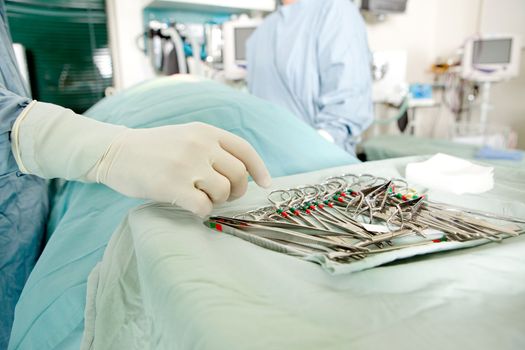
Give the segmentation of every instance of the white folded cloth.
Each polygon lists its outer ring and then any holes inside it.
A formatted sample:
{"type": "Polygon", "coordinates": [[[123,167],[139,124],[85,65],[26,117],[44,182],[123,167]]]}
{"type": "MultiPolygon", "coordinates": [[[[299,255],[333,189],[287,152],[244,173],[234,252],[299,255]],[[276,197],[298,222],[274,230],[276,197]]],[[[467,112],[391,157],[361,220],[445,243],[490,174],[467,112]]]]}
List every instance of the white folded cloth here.
{"type": "Polygon", "coordinates": [[[470,193],[482,193],[491,190],[494,185],[493,167],[479,166],[463,159],[451,156],[446,154],[439,153],[424,162],[406,164],[406,180],[411,184],[418,184],[434,190],[439,190],[457,194],[470,193]]]}

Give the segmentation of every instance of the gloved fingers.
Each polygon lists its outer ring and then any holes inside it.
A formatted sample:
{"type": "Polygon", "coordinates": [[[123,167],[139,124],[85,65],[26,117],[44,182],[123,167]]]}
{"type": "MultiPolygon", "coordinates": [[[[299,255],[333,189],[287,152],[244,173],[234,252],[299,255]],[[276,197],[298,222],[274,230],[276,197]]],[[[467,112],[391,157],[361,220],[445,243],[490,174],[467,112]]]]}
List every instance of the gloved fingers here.
{"type": "Polygon", "coordinates": [[[226,177],[230,183],[230,194],[228,200],[236,199],[244,195],[247,189],[248,181],[248,174],[245,166],[241,161],[229,153],[221,149],[221,155],[213,162],[212,167],[219,173],[226,177]]]}
{"type": "Polygon", "coordinates": [[[213,208],[213,204],[207,194],[197,188],[193,187],[192,189],[188,189],[185,191],[179,192],[176,199],[172,203],[192,212],[202,218],[210,214],[213,208]]]}
{"type": "Polygon", "coordinates": [[[242,162],[251,176],[258,185],[265,188],[271,187],[271,177],[263,161],[253,147],[245,140],[237,136],[227,132],[225,134],[220,140],[220,144],[223,149],[231,154],[242,162]]]}
{"type": "Polygon", "coordinates": [[[230,181],[226,177],[211,169],[210,168],[210,172],[201,179],[195,182],[195,188],[204,192],[209,198],[213,204],[221,204],[225,202],[229,198],[230,194],[230,187],[231,189],[230,181]]]}

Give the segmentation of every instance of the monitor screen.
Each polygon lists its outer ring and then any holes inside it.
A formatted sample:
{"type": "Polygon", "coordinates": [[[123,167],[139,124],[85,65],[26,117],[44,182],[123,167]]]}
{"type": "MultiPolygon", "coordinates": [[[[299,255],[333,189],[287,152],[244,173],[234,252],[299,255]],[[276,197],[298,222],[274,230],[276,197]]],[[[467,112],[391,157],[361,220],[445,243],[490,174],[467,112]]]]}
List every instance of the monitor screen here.
{"type": "Polygon", "coordinates": [[[242,61],[246,60],[246,42],[252,33],[255,31],[256,27],[240,27],[234,29],[235,45],[235,61],[242,61]]]}
{"type": "Polygon", "coordinates": [[[512,43],[512,39],[508,38],[498,39],[477,40],[473,42],[472,64],[501,64],[510,63],[512,43]]]}

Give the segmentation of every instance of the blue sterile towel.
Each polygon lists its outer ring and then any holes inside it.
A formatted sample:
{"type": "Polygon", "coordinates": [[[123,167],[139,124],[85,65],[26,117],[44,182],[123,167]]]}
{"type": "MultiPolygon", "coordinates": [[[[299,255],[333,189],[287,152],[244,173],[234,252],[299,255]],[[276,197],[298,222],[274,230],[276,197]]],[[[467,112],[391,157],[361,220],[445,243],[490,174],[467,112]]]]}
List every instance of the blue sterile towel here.
{"type": "Polygon", "coordinates": [[[510,160],[521,161],[525,152],[516,150],[507,150],[497,149],[489,147],[482,147],[476,154],[476,158],[483,159],[497,159],[510,160]]]}

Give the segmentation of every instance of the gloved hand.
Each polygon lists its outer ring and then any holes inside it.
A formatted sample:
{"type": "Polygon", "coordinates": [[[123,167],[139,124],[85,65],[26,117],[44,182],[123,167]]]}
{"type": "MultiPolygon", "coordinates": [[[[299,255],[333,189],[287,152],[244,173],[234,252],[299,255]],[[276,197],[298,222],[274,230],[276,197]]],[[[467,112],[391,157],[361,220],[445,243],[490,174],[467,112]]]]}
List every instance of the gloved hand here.
{"type": "Polygon", "coordinates": [[[325,139],[331,143],[335,143],[335,139],[334,138],[327,130],[323,129],[317,129],[318,134],[322,136],[325,139]]]}
{"type": "Polygon", "coordinates": [[[132,197],[152,199],[156,201],[176,204],[203,217],[211,211],[213,204],[223,203],[227,200],[239,198],[246,192],[248,173],[252,175],[256,183],[264,187],[270,186],[271,182],[269,174],[263,162],[251,145],[240,137],[207,124],[194,122],[187,124],[166,126],[148,129],[129,129],[117,137],[104,157],[88,176],[90,180],[96,171],[95,181],[105,184],[121,193],[132,197]]]}
{"type": "Polygon", "coordinates": [[[263,162],[256,152],[245,140],[228,132],[203,123],[194,123],[145,129],[132,129],[100,122],[81,116],[61,107],[34,101],[16,120],[12,134],[12,149],[21,171],[47,178],[58,177],[73,180],[102,183],[128,196],[176,204],[201,216],[208,215],[214,205],[242,196],[246,191],[248,173],[252,175],[256,183],[264,187],[270,186],[271,179],[263,162]]]}

